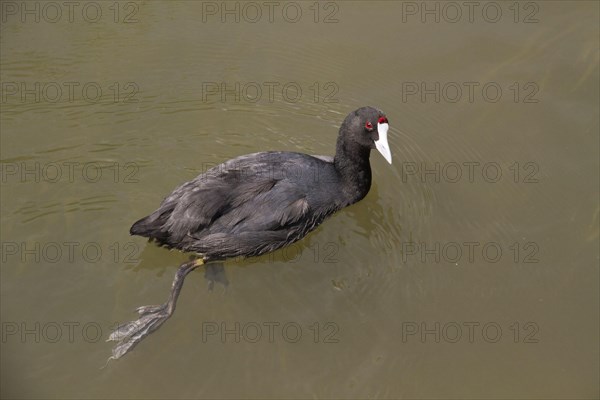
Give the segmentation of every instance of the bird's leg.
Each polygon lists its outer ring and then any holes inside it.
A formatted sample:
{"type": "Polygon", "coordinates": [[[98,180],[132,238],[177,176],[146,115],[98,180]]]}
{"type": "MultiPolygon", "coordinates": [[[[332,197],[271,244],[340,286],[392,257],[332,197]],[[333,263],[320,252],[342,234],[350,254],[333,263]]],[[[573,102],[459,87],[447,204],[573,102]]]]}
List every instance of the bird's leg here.
{"type": "Polygon", "coordinates": [[[213,291],[215,282],[221,284],[224,289],[224,293],[229,283],[225,271],[224,265],[222,262],[206,263],[204,276],[208,283],[208,291],[213,291]]]}
{"type": "Polygon", "coordinates": [[[202,259],[198,259],[181,264],[175,275],[168,301],[164,304],[156,306],[145,306],[135,309],[140,315],[139,319],[117,327],[109,337],[107,341],[118,341],[117,345],[113,348],[112,355],[109,359],[118,359],[128,352],[138,343],[144,338],[159,328],[173,313],[176,307],[176,303],[187,274],[204,263],[202,259]]]}

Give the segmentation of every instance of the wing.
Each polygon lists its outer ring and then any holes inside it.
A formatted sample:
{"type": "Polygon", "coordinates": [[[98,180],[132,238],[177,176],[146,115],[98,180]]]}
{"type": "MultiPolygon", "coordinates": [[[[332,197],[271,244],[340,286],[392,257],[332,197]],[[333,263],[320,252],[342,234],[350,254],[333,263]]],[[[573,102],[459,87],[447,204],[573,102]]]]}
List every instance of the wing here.
{"type": "Polygon", "coordinates": [[[326,161],[297,153],[267,152],[242,156],[215,167],[205,173],[175,189],[162,203],[158,210],[133,225],[130,232],[155,239],[161,244],[187,251],[193,251],[215,258],[256,255],[275,249],[299,239],[319,224],[328,215],[335,211],[336,207],[329,205],[322,199],[316,199],[306,196],[313,182],[305,176],[319,170],[326,161]]]}

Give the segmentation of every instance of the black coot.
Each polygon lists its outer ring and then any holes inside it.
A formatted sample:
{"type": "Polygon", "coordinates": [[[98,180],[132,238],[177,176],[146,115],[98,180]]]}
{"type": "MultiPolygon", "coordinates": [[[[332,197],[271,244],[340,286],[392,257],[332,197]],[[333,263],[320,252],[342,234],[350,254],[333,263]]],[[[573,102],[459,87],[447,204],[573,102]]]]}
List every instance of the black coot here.
{"type": "Polygon", "coordinates": [[[387,140],[388,122],[383,112],[373,107],[363,107],[349,114],[341,125],[337,141],[335,157],[317,156],[291,152],[263,152],[240,156],[217,166],[178,187],[164,200],[156,211],[133,224],[129,233],[150,238],[167,247],[198,254],[201,258],[181,265],[176,274],[168,302],[159,306],[145,306],[137,309],[141,317],[137,320],[121,326],[112,333],[108,340],[120,341],[113,350],[112,358],[119,358],[172,315],[184,278],[190,271],[206,262],[240,256],[256,256],[283,247],[302,238],[335,212],[364,198],[371,187],[370,151],[375,148],[391,163],[391,154],[387,140]]]}

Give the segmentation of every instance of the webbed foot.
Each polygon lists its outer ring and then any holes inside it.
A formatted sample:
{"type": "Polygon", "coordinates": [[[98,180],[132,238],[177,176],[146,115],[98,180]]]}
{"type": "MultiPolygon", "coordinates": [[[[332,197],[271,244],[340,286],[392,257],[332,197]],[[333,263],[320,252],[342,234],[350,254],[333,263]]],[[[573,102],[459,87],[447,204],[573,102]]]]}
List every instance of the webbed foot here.
{"type": "Polygon", "coordinates": [[[149,306],[141,307],[137,309],[141,316],[139,319],[117,327],[106,341],[117,341],[118,343],[113,349],[111,359],[118,359],[128,352],[138,343],[144,338],[157,329],[172,315],[173,311],[169,309],[168,304],[158,306],[149,306]]]}
{"type": "Polygon", "coordinates": [[[177,300],[183,284],[186,275],[193,270],[203,264],[203,259],[198,259],[185,263],[179,266],[174,278],[169,299],[165,304],[161,305],[142,306],[136,309],[140,317],[136,320],[130,322],[119,326],[112,332],[107,341],[118,341],[117,345],[112,349],[112,355],[109,359],[118,359],[127,353],[138,343],[143,339],[156,330],[174,313],[177,300]]]}

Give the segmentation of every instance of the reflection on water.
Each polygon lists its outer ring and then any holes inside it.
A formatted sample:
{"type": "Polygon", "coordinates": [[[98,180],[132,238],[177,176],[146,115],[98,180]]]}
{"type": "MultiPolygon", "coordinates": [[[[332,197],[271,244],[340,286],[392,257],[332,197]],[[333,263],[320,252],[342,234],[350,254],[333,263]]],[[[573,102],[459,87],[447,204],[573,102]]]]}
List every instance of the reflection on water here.
{"type": "Polygon", "coordinates": [[[222,16],[222,2],[125,2],[88,4],[86,11],[102,10],[98,18],[77,8],[70,23],[66,8],[54,23],[53,5],[30,5],[33,14],[22,14],[21,3],[4,2],[0,27],[2,230],[1,306],[2,318],[1,392],[3,397],[118,398],[368,397],[407,398],[487,397],[590,398],[598,397],[598,248],[600,211],[598,193],[598,3],[589,2],[482,3],[475,8],[472,22],[464,6],[456,23],[451,3],[359,2],[298,3],[275,9],[272,23],[261,3],[228,3],[234,14],[222,16]],[[372,160],[374,185],[363,201],[339,213],[294,247],[254,259],[229,261],[212,289],[200,270],[188,277],[173,318],[126,357],[100,370],[112,346],[104,341],[117,321],[128,321],[137,305],[163,302],[176,267],[188,257],[127,235],[131,223],[156,208],[164,195],[212,165],[241,154],[264,150],[285,150],[332,155],[338,126],[349,111],[365,104],[379,107],[389,116],[393,166],[374,153],[372,160]],[[258,5],[262,18],[253,19],[258,5]]]}

